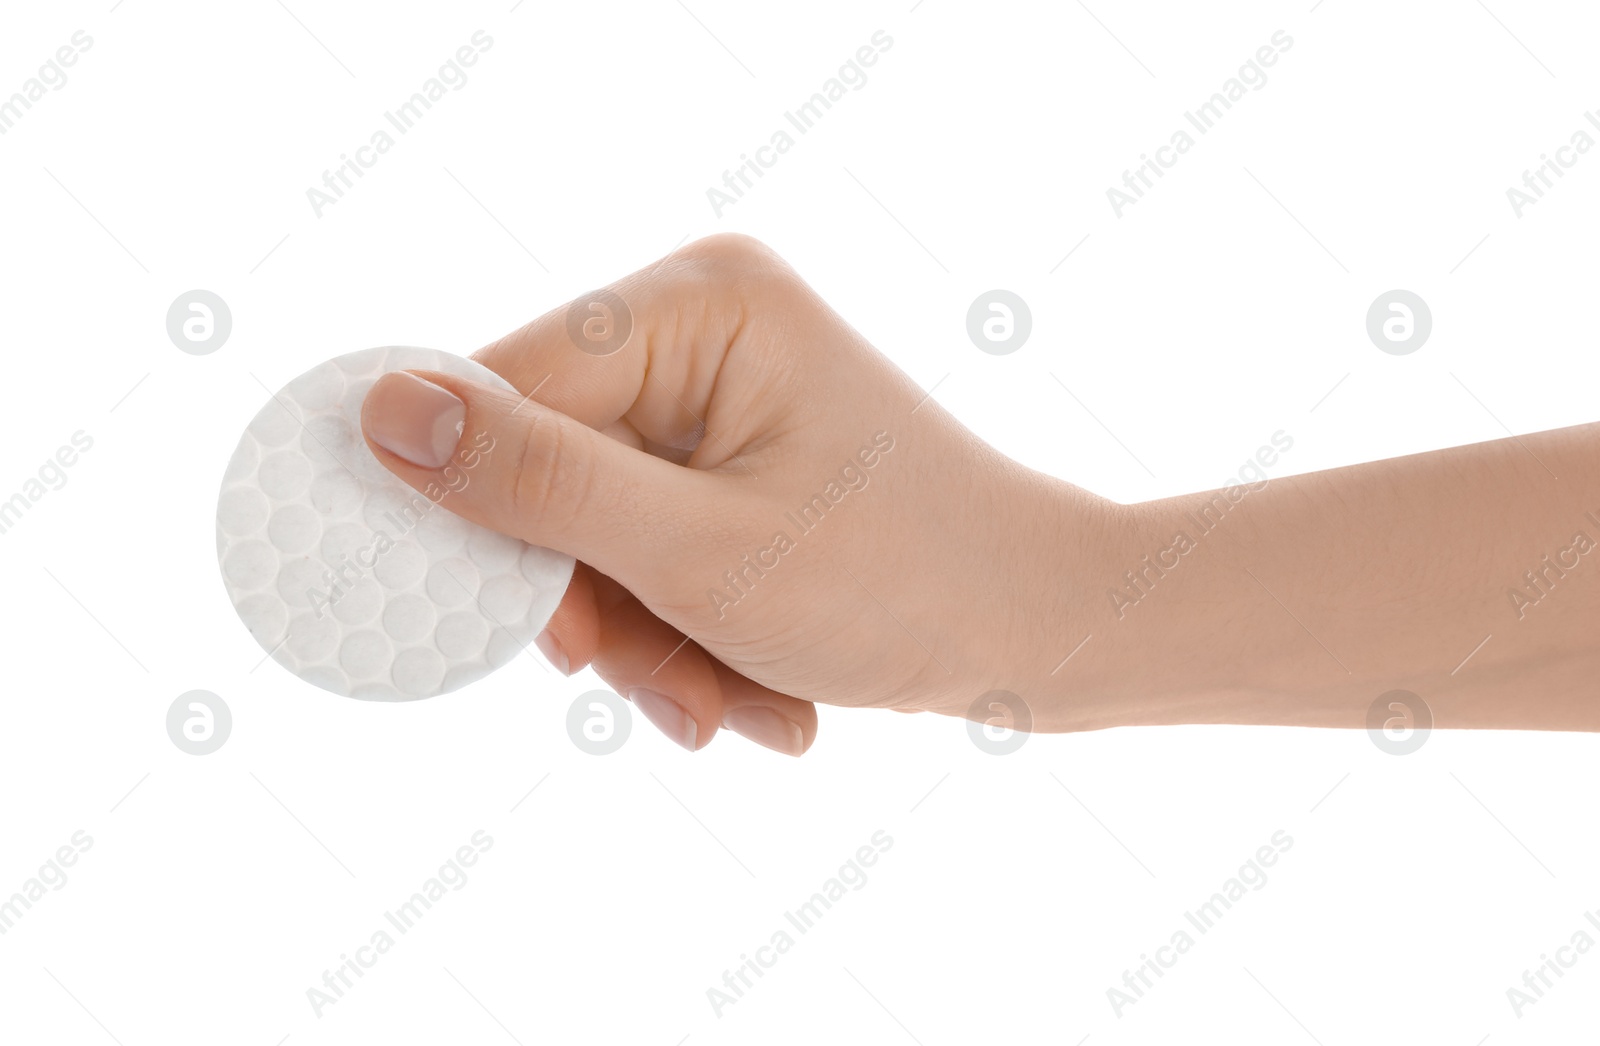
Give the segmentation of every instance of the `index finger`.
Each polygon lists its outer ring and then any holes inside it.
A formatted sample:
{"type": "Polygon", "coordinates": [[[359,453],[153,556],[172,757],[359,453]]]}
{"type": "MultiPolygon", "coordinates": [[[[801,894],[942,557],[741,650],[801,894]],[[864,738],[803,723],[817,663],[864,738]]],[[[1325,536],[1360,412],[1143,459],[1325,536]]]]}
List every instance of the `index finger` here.
{"type": "Polygon", "coordinates": [[[758,281],[788,271],[776,254],[748,236],[721,234],[696,241],[609,286],[587,293],[475,353],[473,358],[501,375],[528,397],[598,430],[624,419],[646,439],[670,448],[693,449],[707,429],[715,385],[731,353],[748,330],[745,324],[755,304],[750,293],[758,281]]]}

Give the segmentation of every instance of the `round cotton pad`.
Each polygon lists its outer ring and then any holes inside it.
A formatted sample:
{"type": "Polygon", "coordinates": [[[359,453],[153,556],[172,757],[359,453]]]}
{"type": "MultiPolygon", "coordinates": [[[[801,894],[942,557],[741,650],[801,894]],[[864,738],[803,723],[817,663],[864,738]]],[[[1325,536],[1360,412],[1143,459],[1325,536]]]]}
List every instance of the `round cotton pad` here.
{"type": "Polygon", "coordinates": [[[365,394],[382,373],[404,369],[434,370],[510,390],[509,383],[477,363],[445,353],[417,348],[374,348],[340,356],[308,371],[277,392],[251,421],[227,465],[217,505],[217,549],[224,585],[239,615],[262,648],[296,675],[333,693],[365,699],[402,700],[430,697],[457,689],[510,661],[541,631],[563,597],[575,564],[570,557],[470,524],[440,503],[473,479],[472,472],[499,451],[488,434],[464,432],[455,458],[424,492],[407,485],[377,462],[361,434],[360,413],[365,394]]]}

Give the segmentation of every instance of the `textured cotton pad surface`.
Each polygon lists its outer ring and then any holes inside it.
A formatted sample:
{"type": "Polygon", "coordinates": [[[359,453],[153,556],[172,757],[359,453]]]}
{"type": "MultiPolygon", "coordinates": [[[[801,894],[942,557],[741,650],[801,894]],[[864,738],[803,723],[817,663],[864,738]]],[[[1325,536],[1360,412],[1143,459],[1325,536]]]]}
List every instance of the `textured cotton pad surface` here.
{"type": "Polygon", "coordinates": [[[479,678],[523,652],[555,612],[574,570],[572,558],[471,524],[440,504],[449,491],[480,480],[472,474],[497,452],[487,434],[464,432],[454,461],[439,471],[435,487],[419,492],[386,470],[369,450],[359,426],[363,397],[381,374],[401,369],[434,370],[511,390],[502,378],[477,363],[442,352],[413,348],[374,348],[337,357],[301,375],[275,394],[252,420],[228,463],[217,505],[217,552],[225,587],[240,616],[260,646],[296,675],[333,693],[365,699],[406,700],[445,694],[479,678]]]}

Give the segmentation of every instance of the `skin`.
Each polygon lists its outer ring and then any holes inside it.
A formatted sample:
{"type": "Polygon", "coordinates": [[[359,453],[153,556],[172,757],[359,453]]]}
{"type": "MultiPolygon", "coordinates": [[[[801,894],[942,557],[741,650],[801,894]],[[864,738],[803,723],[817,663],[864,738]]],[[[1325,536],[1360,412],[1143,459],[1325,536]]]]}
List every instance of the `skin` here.
{"type": "Polygon", "coordinates": [[[607,356],[581,351],[567,332],[567,308],[551,312],[475,354],[519,390],[515,395],[444,374],[386,375],[367,396],[362,423],[377,459],[419,490],[439,475],[384,448],[404,426],[426,426],[408,382],[427,380],[464,403],[463,439],[487,432],[495,447],[446,507],[484,526],[573,555],[581,565],[539,645],[566,672],[588,665],[687,748],[703,748],[722,725],[796,756],[816,738],[816,704],[929,711],[1052,732],[1141,724],[1230,723],[1364,728],[1378,695],[1401,688],[1418,696],[1437,726],[1600,730],[1594,622],[1600,621],[1600,556],[1568,551],[1578,532],[1600,539],[1600,426],[1584,426],[1135,505],[1120,505],[1006,459],[961,426],[837,315],[775,253],[748,237],[720,235],[687,246],[610,286],[632,315],[627,343],[607,356]],[[1181,530],[1192,546],[1131,590],[1123,576],[1170,547],[1181,530]],[[828,505],[815,529],[802,531],[793,518],[818,493],[828,505]],[[1219,523],[1209,532],[1192,525],[1208,504],[1219,523]],[[1117,607],[1110,590],[1141,595],[1117,607]],[[768,553],[781,530],[790,546],[768,553]]]}

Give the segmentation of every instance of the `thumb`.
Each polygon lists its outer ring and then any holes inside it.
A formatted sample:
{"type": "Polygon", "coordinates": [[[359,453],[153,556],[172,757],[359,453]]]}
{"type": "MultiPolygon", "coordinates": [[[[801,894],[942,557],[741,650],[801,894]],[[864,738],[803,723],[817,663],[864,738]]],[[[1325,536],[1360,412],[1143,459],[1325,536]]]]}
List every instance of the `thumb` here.
{"type": "Polygon", "coordinates": [[[717,475],[677,465],[628,446],[527,397],[443,373],[401,371],[382,376],[367,393],[362,410],[362,427],[374,454],[390,471],[464,518],[507,535],[564,552],[617,579],[637,583],[661,576],[665,567],[679,560],[700,513],[724,495],[717,475]]]}

